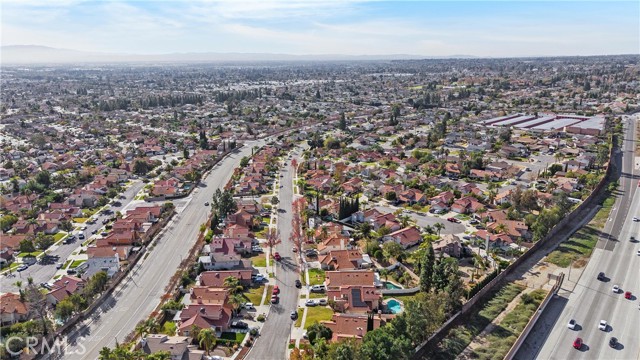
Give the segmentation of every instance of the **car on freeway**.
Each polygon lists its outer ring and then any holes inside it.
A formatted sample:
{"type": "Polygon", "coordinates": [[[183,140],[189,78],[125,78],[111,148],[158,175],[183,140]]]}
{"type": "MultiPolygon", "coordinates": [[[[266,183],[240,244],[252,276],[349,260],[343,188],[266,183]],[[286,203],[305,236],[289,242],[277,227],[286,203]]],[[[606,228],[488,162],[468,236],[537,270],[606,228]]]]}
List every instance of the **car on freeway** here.
{"type": "Polygon", "coordinates": [[[599,272],[597,278],[598,280],[603,281],[605,278],[605,273],[603,272],[599,272]]]}
{"type": "Polygon", "coordinates": [[[618,344],[618,339],[615,337],[611,337],[609,341],[609,346],[613,348],[616,348],[618,344]]]}
{"type": "Polygon", "coordinates": [[[232,328],[244,329],[248,329],[249,325],[245,322],[241,321],[233,321],[231,325],[232,328]]]}
{"type": "Polygon", "coordinates": [[[272,291],[272,294],[278,295],[280,292],[278,285],[275,285],[272,291]]]}
{"type": "Polygon", "coordinates": [[[612,290],[613,293],[617,293],[621,290],[620,289],[619,285],[613,285],[612,290]]]}
{"type": "Polygon", "coordinates": [[[310,299],[305,302],[305,304],[306,306],[311,307],[318,305],[316,301],[312,299],[310,299]]]}
{"type": "Polygon", "coordinates": [[[628,300],[632,299],[632,293],[630,291],[626,291],[624,295],[625,299],[630,299],[628,300]]]}
{"type": "Polygon", "coordinates": [[[297,311],[293,311],[290,313],[290,317],[292,320],[296,320],[298,318],[298,314],[297,311]]]}
{"type": "Polygon", "coordinates": [[[302,286],[301,281],[299,280],[295,280],[295,287],[297,288],[301,288],[302,286]]]}
{"type": "Polygon", "coordinates": [[[25,264],[21,265],[16,269],[19,272],[21,272],[27,269],[28,269],[29,266],[25,264]]]}
{"type": "Polygon", "coordinates": [[[568,328],[574,330],[577,324],[575,320],[574,319],[570,319],[568,323],[568,328]]]}
{"type": "Polygon", "coordinates": [[[598,327],[600,330],[605,331],[607,330],[608,326],[608,325],[606,320],[600,320],[598,327]]]}
{"type": "Polygon", "coordinates": [[[576,349],[581,349],[581,348],[583,344],[583,340],[579,337],[575,339],[573,343],[573,347],[576,349]]]}

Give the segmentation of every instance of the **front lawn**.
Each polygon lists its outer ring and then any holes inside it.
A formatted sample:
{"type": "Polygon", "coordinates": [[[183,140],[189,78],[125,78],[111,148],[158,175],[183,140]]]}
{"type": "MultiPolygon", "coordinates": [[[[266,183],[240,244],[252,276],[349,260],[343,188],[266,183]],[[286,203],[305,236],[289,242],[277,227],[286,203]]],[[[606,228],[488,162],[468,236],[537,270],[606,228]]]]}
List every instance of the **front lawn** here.
{"type": "Polygon", "coordinates": [[[220,338],[221,339],[235,341],[239,343],[241,343],[244,339],[247,333],[237,332],[222,332],[220,338]]]}
{"type": "Polygon", "coordinates": [[[70,268],[75,268],[82,264],[83,263],[87,261],[85,260],[75,260],[71,263],[70,268]]]}
{"type": "Polygon", "coordinates": [[[309,297],[311,299],[325,298],[328,296],[324,293],[322,293],[310,292],[309,297]]]}
{"type": "Polygon", "coordinates": [[[61,240],[66,236],[67,236],[67,233],[61,232],[59,232],[54,235],[54,240],[56,243],[61,240]]]}
{"type": "Polygon", "coordinates": [[[273,285],[269,285],[267,289],[267,296],[265,297],[263,305],[266,305],[270,303],[271,299],[271,298],[273,291],[274,286],[273,285]]]}
{"type": "Polygon", "coordinates": [[[17,257],[22,258],[22,257],[31,256],[36,257],[41,254],[42,254],[43,251],[38,251],[40,250],[29,253],[19,253],[17,256],[17,257]]]}
{"type": "Polygon", "coordinates": [[[328,321],[332,319],[333,311],[330,307],[316,306],[318,307],[307,307],[307,316],[305,322],[304,328],[307,329],[311,325],[316,322],[324,321],[324,320],[328,321]]]}
{"type": "Polygon", "coordinates": [[[255,267],[266,267],[266,255],[263,253],[259,253],[258,255],[251,257],[252,265],[255,267]]]}
{"type": "Polygon", "coordinates": [[[88,218],[95,214],[99,209],[100,208],[96,208],[92,209],[82,209],[82,210],[84,217],[88,218]]]}
{"type": "Polygon", "coordinates": [[[243,295],[247,302],[250,302],[257,306],[261,303],[262,297],[264,290],[264,285],[262,285],[256,288],[253,287],[248,289],[243,295]]]}
{"type": "Polygon", "coordinates": [[[309,271],[309,285],[320,285],[324,283],[325,279],[325,272],[324,270],[312,268],[312,269],[307,270],[309,271]]]}
{"type": "Polygon", "coordinates": [[[86,217],[81,217],[79,218],[73,218],[73,222],[78,223],[84,223],[90,218],[86,217]]]}
{"type": "Polygon", "coordinates": [[[298,308],[297,310],[298,316],[295,322],[295,327],[300,327],[301,325],[302,320],[304,311],[304,308],[298,308]]]}

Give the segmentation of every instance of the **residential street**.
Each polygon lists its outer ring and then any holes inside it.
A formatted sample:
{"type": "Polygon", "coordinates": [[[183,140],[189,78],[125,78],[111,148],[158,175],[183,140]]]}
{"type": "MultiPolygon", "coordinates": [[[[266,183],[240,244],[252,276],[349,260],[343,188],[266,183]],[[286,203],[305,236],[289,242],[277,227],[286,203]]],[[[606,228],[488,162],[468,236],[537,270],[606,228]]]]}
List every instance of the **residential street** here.
{"type": "MultiPolygon", "coordinates": [[[[77,239],[69,244],[62,244],[62,242],[52,246],[47,250],[47,254],[55,259],[45,264],[38,262],[22,272],[13,271],[9,277],[6,273],[0,277],[0,288],[3,292],[18,292],[18,288],[15,285],[16,281],[22,281],[23,287],[26,285],[28,277],[32,277],[35,285],[45,282],[50,282],[57,271],[55,267],[57,262],[64,262],[71,253],[78,249],[81,244],[84,240],[77,239]]],[[[122,194],[127,198],[118,200],[123,204],[120,206],[109,206],[115,212],[122,210],[129,202],[133,200],[136,194],[142,189],[145,184],[140,181],[136,181],[122,194]]],[[[101,221],[107,217],[111,217],[112,215],[107,216],[96,213],[98,218],[94,224],[86,224],[87,228],[84,232],[86,237],[90,237],[93,230],[97,230],[104,226],[101,221]]],[[[71,233],[76,234],[79,232],[75,230],[71,233]]]]}
{"type": "Polygon", "coordinates": [[[79,325],[68,337],[69,346],[65,349],[64,359],[97,359],[102,348],[106,346],[113,347],[134,329],[138,322],[147,318],[158,304],[166,286],[182,260],[182,256],[186,254],[196,241],[200,226],[208,217],[210,209],[203,204],[210,201],[215,190],[224,186],[232,175],[234,168],[238,166],[242,157],[251,155],[252,146],[263,146],[264,140],[246,143],[239,151],[228,156],[215,167],[202,181],[206,186],[197,188],[189,198],[189,204],[183,210],[178,212],[161,233],[148,257],[140,261],[132,273],[120,285],[113,294],[94,314],[92,318],[79,325]]]}
{"type": "MultiPolygon", "coordinates": [[[[272,306],[260,336],[246,358],[260,360],[279,360],[286,359],[287,346],[294,321],[290,319],[290,312],[297,309],[299,292],[295,285],[295,280],[299,278],[299,269],[296,257],[299,256],[292,251],[293,244],[288,240],[291,233],[292,205],[294,197],[293,179],[295,174],[291,166],[291,159],[286,159],[286,164],[282,171],[283,176],[280,180],[282,186],[279,190],[279,208],[285,212],[278,212],[277,224],[282,241],[275,249],[282,257],[281,262],[276,262],[275,283],[281,290],[279,303],[272,306]]],[[[299,164],[301,161],[299,146],[292,151],[293,159],[297,159],[299,164]]]]}

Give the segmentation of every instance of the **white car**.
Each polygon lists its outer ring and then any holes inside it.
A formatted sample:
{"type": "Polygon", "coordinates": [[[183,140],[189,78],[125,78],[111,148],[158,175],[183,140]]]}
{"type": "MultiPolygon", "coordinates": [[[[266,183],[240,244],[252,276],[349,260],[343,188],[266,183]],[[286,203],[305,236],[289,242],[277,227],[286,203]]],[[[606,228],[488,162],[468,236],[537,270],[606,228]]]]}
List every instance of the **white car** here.
{"type": "Polygon", "coordinates": [[[640,250],[637,250],[637,255],[640,256],[640,250]]]}
{"type": "Polygon", "coordinates": [[[619,286],[617,285],[613,285],[612,290],[614,293],[618,293],[620,290],[619,286]]]}
{"type": "Polygon", "coordinates": [[[327,299],[319,299],[318,301],[318,305],[326,306],[328,302],[327,303],[327,299]]]}
{"type": "Polygon", "coordinates": [[[253,309],[254,308],[254,304],[250,302],[244,304],[244,308],[247,310],[253,309]]]}
{"type": "Polygon", "coordinates": [[[634,216],[633,219],[634,222],[636,222],[640,221],[640,218],[634,216]]]}
{"type": "Polygon", "coordinates": [[[306,307],[307,306],[308,306],[312,307],[318,305],[315,300],[311,299],[310,299],[305,302],[306,307]]]}
{"type": "Polygon", "coordinates": [[[607,330],[608,325],[606,320],[600,320],[598,327],[600,330],[605,331],[607,330]]]}
{"type": "Polygon", "coordinates": [[[577,324],[575,320],[574,319],[570,319],[568,323],[568,328],[574,330],[577,324]]]}

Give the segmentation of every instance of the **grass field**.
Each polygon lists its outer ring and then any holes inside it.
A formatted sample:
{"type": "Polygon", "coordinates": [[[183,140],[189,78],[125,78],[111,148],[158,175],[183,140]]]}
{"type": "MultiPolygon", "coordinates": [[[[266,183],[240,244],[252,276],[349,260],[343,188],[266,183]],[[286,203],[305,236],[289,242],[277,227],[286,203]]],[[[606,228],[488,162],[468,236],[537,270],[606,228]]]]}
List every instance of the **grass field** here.
{"type": "Polygon", "coordinates": [[[239,333],[233,332],[222,332],[220,338],[222,339],[229,340],[233,340],[239,342],[239,343],[243,341],[247,333],[243,333],[237,332],[239,333]]]}
{"type": "Polygon", "coordinates": [[[40,250],[29,253],[19,253],[17,256],[17,257],[22,258],[22,257],[31,256],[36,257],[41,254],[42,254],[43,251],[38,251],[40,250]]]}
{"type": "Polygon", "coordinates": [[[162,333],[167,335],[174,336],[176,332],[177,328],[175,322],[171,321],[166,321],[163,325],[162,329],[162,333]]]}
{"type": "Polygon", "coordinates": [[[71,263],[70,268],[75,268],[77,267],[86,261],[87,260],[75,260],[71,263]]]}
{"type": "Polygon", "coordinates": [[[326,277],[325,275],[325,271],[324,271],[320,269],[311,268],[313,269],[309,269],[309,285],[320,285],[324,283],[326,277]]]}
{"type": "Polygon", "coordinates": [[[309,294],[309,298],[312,299],[325,298],[328,296],[324,293],[320,293],[312,292],[309,294]]]}
{"type": "Polygon", "coordinates": [[[525,288],[516,284],[508,284],[496,292],[483,304],[481,309],[473,312],[464,326],[458,326],[450,330],[444,339],[438,344],[438,348],[428,355],[430,359],[456,359],[461,352],[471,343],[472,339],[476,336],[507,307],[507,305],[525,288]]]}
{"type": "Polygon", "coordinates": [[[300,327],[301,325],[302,320],[303,316],[304,310],[303,308],[299,308],[297,309],[298,317],[295,322],[295,327],[300,327]]]}
{"type": "Polygon", "coordinates": [[[604,201],[600,209],[589,223],[580,229],[572,236],[567,240],[562,243],[552,252],[547,257],[547,261],[561,267],[567,268],[571,263],[585,257],[589,257],[598,241],[598,238],[609,216],[611,210],[615,201],[615,195],[610,195],[604,201]]]}
{"type": "Polygon", "coordinates": [[[264,285],[262,285],[256,288],[249,288],[249,290],[242,295],[247,299],[247,302],[250,302],[257,306],[258,305],[259,305],[262,299],[262,295],[264,291],[264,285]]]}
{"type": "Polygon", "coordinates": [[[520,302],[515,308],[506,315],[500,323],[486,338],[487,345],[474,349],[472,358],[487,360],[498,360],[503,359],[518,337],[546,295],[546,291],[539,289],[527,294],[525,294],[521,297],[520,302]]]}
{"type": "Polygon", "coordinates": [[[250,258],[254,267],[266,267],[266,255],[263,253],[261,253],[256,256],[250,258]]]}
{"type": "Polygon", "coordinates": [[[306,329],[315,322],[319,322],[325,320],[331,320],[333,314],[333,310],[328,307],[316,306],[318,307],[309,307],[307,310],[307,316],[305,322],[304,329],[306,329]]]}

